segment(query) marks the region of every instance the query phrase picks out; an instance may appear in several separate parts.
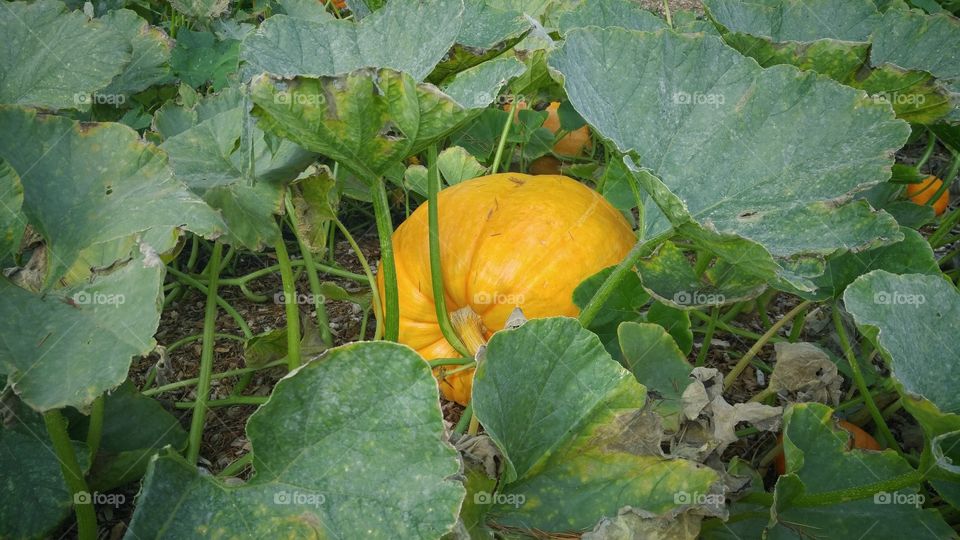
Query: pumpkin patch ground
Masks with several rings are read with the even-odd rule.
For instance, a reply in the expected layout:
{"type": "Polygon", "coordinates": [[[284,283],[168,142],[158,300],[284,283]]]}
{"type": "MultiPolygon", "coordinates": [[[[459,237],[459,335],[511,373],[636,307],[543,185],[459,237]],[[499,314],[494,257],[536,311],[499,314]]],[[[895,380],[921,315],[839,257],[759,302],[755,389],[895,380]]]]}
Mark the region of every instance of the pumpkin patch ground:
{"type": "Polygon", "coordinates": [[[0,469],[0,538],[588,538],[956,538],[960,529],[960,214],[960,58],[960,4],[952,1],[793,0],[599,1],[401,0],[65,3],[58,0],[4,2],[0,36],[17,47],[0,50],[0,469]]]}

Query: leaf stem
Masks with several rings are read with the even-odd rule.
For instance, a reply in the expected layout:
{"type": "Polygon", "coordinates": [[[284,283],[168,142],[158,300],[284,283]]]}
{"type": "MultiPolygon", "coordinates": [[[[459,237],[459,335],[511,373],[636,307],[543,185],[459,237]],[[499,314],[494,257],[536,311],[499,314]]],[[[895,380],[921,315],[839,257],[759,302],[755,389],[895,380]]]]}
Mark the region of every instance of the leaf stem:
{"type": "Polygon", "coordinates": [[[295,279],[286,246],[283,238],[281,228],[281,236],[274,246],[280,267],[281,278],[284,295],[284,304],[287,326],[287,355],[288,367],[291,371],[299,367],[301,361],[300,354],[301,328],[299,308],[296,300],[297,294],[295,279]]]}
{"type": "Polygon", "coordinates": [[[620,264],[614,269],[580,313],[579,320],[582,326],[588,327],[599,313],[602,307],[614,292],[619,284],[633,269],[642,257],[646,255],[659,244],[668,239],[673,233],[673,229],[669,229],[647,240],[638,241],[620,264]]]}
{"type": "MultiPolygon", "coordinates": [[[[269,363],[262,366],[241,368],[211,374],[211,380],[216,380],[241,375],[271,368],[287,364],[287,360],[284,358],[269,363]]],[[[197,384],[200,378],[190,378],[149,389],[140,393],[145,396],[151,396],[182,388],[197,384]]]]}
{"type": "MultiPolygon", "coordinates": [[[[232,397],[221,399],[208,401],[202,405],[207,408],[237,405],[261,405],[269,399],[267,396],[230,396],[232,397]]],[[[174,403],[175,408],[180,409],[197,409],[199,401],[178,402],[174,403]]]]}
{"type": "Polygon", "coordinates": [[[95,458],[101,442],[104,422],[105,406],[105,395],[100,395],[93,403],[88,426],[87,439],[87,444],[91,459],[95,458]]]}
{"type": "Polygon", "coordinates": [[[381,259],[379,271],[383,274],[384,290],[384,338],[389,341],[397,341],[399,336],[399,296],[396,267],[394,257],[392,241],[393,227],[390,212],[390,208],[383,178],[373,181],[371,190],[380,245],[380,251],[381,259]]]}
{"type": "Polygon", "coordinates": [[[229,464],[216,475],[219,477],[227,477],[235,475],[252,463],[253,459],[253,452],[251,451],[238,458],[229,464]]]}
{"type": "Polygon", "coordinates": [[[304,262],[311,291],[316,315],[316,321],[322,342],[328,347],[333,346],[333,338],[329,325],[329,321],[324,301],[324,297],[321,292],[317,266],[314,261],[312,254],[302,238],[299,221],[292,203],[289,197],[285,196],[284,201],[288,216],[292,225],[291,229],[297,241],[301,256],[304,262]]]}
{"type": "Polygon", "coordinates": [[[371,303],[373,307],[374,315],[377,323],[376,326],[374,339],[379,340],[383,334],[384,323],[383,304],[380,298],[376,279],[373,274],[366,258],[352,235],[342,222],[338,219],[334,217],[334,222],[346,239],[357,256],[359,262],[365,273],[368,284],[371,289],[371,303]]]}
{"type": "Polygon", "coordinates": [[[58,408],[43,413],[44,422],[51,439],[56,456],[60,464],[61,470],[73,502],[77,523],[79,540],[95,540],[97,536],[97,521],[92,499],[67,431],[66,421],[58,408]]]}
{"type": "Polygon", "coordinates": [[[801,312],[811,305],[812,301],[804,301],[796,306],[775,323],[763,334],[737,363],[727,375],[724,379],[724,390],[728,390],[747,366],[749,365],[751,359],[756,356],[767,342],[771,340],[779,330],[801,312]]]}
{"type": "Polygon", "coordinates": [[[491,170],[490,174],[496,174],[498,170],[511,126],[513,122],[515,108],[517,101],[513,100],[511,102],[506,121],[503,126],[494,159],[491,165],[491,170]]]}
{"type": "Polygon", "coordinates": [[[711,316],[706,328],[701,347],[696,359],[695,364],[696,367],[700,367],[704,365],[711,343],[713,335],[715,331],[719,316],[720,311],[719,306],[714,306],[712,309],[711,316]]]}
{"type": "Polygon", "coordinates": [[[435,310],[439,327],[445,339],[459,354],[465,357],[472,356],[452,326],[446,306],[441,263],[439,224],[438,193],[440,189],[440,182],[437,164],[437,144],[431,144],[428,148],[427,158],[428,166],[428,218],[430,271],[435,310]]]}
{"type": "MultiPolygon", "coordinates": [[[[253,333],[244,319],[234,307],[221,297],[216,296],[216,304],[220,307],[233,318],[244,335],[248,338],[252,337],[253,333]]],[[[199,290],[201,293],[208,294],[209,288],[198,281],[189,275],[178,270],[172,267],[168,266],[167,271],[177,277],[177,279],[190,286],[199,290]]]]}
{"type": "Polygon", "coordinates": [[[189,463],[196,464],[199,456],[204,422],[207,409],[206,405],[209,395],[213,362],[217,311],[217,295],[219,271],[219,263],[221,258],[222,246],[219,242],[214,242],[209,268],[210,272],[205,309],[201,358],[197,386],[197,406],[193,412],[188,440],[187,459],[189,463]]]}
{"type": "Polygon", "coordinates": [[[835,303],[832,310],[832,317],[835,329],[839,338],[841,347],[848,362],[856,386],[865,403],[868,410],[888,448],[894,449],[902,455],[903,453],[886,423],[866,383],[844,327],[841,318],[839,305],[835,303]]]}

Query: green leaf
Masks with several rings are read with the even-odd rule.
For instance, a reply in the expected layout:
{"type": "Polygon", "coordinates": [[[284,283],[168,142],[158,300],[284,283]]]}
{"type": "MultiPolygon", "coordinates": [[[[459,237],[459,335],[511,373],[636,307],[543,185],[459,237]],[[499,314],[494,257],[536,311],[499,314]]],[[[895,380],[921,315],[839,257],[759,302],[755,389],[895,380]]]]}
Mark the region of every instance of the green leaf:
{"type": "Polygon", "coordinates": [[[935,538],[952,538],[954,534],[935,509],[922,509],[923,496],[917,493],[917,486],[890,493],[881,491],[871,497],[838,504],[801,507],[790,505],[794,496],[802,494],[809,496],[832,491],[854,488],[888,480],[913,472],[909,464],[894,451],[847,450],[849,433],[834,425],[831,409],[821,404],[806,403],[792,406],[786,413],[783,441],[788,473],[795,473],[779,478],[776,489],[776,505],[771,510],[771,524],[766,532],[773,538],[792,538],[799,534],[813,534],[826,539],[843,539],[862,535],[864,531],[871,531],[871,537],[896,539],[915,536],[917,531],[925,531],[935,538]]]}
{"type": "Polygon", "coordinates": [[[691,322],[687,311],[673,308],[660,302],[654,302],[647,311],[646,318],[647,322],[656,324],[664,328],[672,337],[685,356],[691,354],[693,343],[693,334],[691,330],[691,322]]]}
{"type": "Polygon", "coordinates": [[[960,79],[960,53],[955,45],[960,41],[960,22],[957,18],[945,13],[928,15],[916,10],[888,10],[872,36],[871,63],[875,66],[890,64],[906,70],[920,70],[925,71],[940,79],[960,79]]]}
{"type": "Polygon", "coordinates": [[[134,11],[122,9],[109,12],[100,20],[116,32],[123,35],[132,51],[132,57],[121,73],[116,76],[107,87],[97,92],[98,95],[113,96],[123,95],[127,101],[131,95],[146,89],[151,86],[167,82],[171,76],[169,63],[173,46],[172,40],[161,30],[151,26],[134,11]]]}
{"type": "Polygon", "coordinates": [[[170,155],[170,164],[176,176],[212,207],[221,213],[228,229],[226,241],[257,251],[278,241],[280,233],[273,215],[281,213],[284,186],[291,181],[315,159],[314,155],[284,139],[275,144],[250,118],[242,101],[238,100],[235,107],[201,122],[195,126],[167,139],[160,147],[170,155]]]}
{"type": "MultiPolygon", "coordinates": [[[[0,428],[0,468],[5,471],[3,484],[0,488],[0,538],[48,538],[53,535],[58,524],[70,515],[73,501],[61,471],[60,463],[45,432],[29,433],[0,428]]],[[[85,446],[76,443],[74,448],[82,467],[90,460],[85,446]]]]}
{"type": "MultiPolygon", "coordinates": [[[[630,272],[617,285],[617,289],[601,307],[599,312],[588,328],[599,336],[609,354],[614,358],[621,360],[620,356],[621,352],[618,337],[618,328],[622,322],[643,320],[642,309],[650,299],[643,287],[639,277],[636,273],[630,272]]],[[[609,267],[589,277],[579,284],[573,293],[573,302],[581,309],[585,307],[613,271],[613,267],[609,267]]]]}
{"type": "Polygon", "coordinates": [[[639,3],[627,2],[620,0],[598,0],[580,3],[575,9],[563,13],[559,19],[559,29],[562,35],[575,28],[581,28],[589,26],[608,27],[618,27],[632,30],[647,31],[654,31],[668,27],[666,22],[651,12],[644,9],[639,3]]]}
{"type": "Polygon", "coordinates": [[[63,117],[39,116],[35,112],[13,107],[0,107],[0,123],[5,129],[0,132],[0,155],[20,174],[24,192],[23,211],[32,227],[46,239],[47,263],[45,287],[52,286],[77,260],[81,251],[94,244],[122,238],[152,228],[167,229],[182,227],[208,237],[219,235],[225,229],[220,217],[173,176],[166,163],[166,156],[157,148],[143,141],[136,132],[120,124],[104,123],[80,124],[63,117]]]}
{"type": "Polygon", "coordinates": [[[255,107],[252,113],[260,119],[259,126],[267,132],[286,138],[303,147],[336,161],[368,182],[381,175],[393,164],[424,149],[454,128],[470,114],[430,84],[418,84],[408,75],[390,70],[360,70],[342,77],[316,79],[299,77],[283,82],[261,77],[253,82],[252,95],[255,107]]]}
{"type": "Polygon", "coordinates": [[[511,79],[521,76],[525,71],[525,66],[514,57],[503,57],[488,61],[459,73],[442,88],[443,92],[452,98],[464,108],[478,108],[485,107],[493,102],[502,87],[511,79]]]}
{"type": "Polygon", "coordinates": [[[940,270],[933,252],[923,236],[917,232],[906,228],[901,228],[905,240],[893,244],[857,253],[853,252],[846,252],[830,258],[827,263],[826,272],[812,281],[819,287],[814,293],[797,293],[805,298],[813,300],[822,300],[833,297],[839,297],[850,283],[860,276],[874,270],[880,269],[896,274],[921,274],[938,275],[940,270]]]}
{"type": "MultiPolygon", "coordinates": [[[[650,193],[676,226],[692,219],[714,233],[737,235],[762,245],[770,254],[783,259],[805,254],[824,255],[841,248],[858,249],[899,240],[897,224],[889,215],[874,212],[864,203],[839,204],[851,194],[889,178],[893,151],[902,146],[909,135],[909,125],[894,118],[888,105],[872,103],[863,93],[785,65],[762,69],[713,37],[699,34],[681,35],[668,31],[646,33],[593,28],[571,30],[561,48],[550,56],[550,65],[561,72],[571,102],[596,131],[613,141],[621,152],[637,154],[639,167],[656,176],[668,190],[650,193]],[[626,76],[611,78],[609,72],[615,64],[626,76]]],[[[650,231],[664,230],[663,222],[647,224],[650,231]]]]}
{"type": "Polygon", "coordinates": [[[654,431],[655,453],[651,453],[647,420],[643,410],[646,392],[633,376],[611,359],[596,336],[581,327],[574,318],[549,318],[529,321],[519,328],[495,333],[475,376],[473,395],[474,413],[503,452],[505,465],[502,491],[486,500],[494,504],[487,516],[498,524],[554,532],[573,532],[591,528],[603,515],[611,515],[627,504],[658,514],[684,509],[685,495],[712,493],[718,474],[707,467],[680,459],[666,459],[659,454],[660,433],[654,431]]]}
{"type": "Polygon", "coordinates": [[[488,170],[478,162],[474,157],[461,147],[455,146],[447,148],[440,153],[438,157],[437,165],[448,185],[454,185],[466,180],[481,176],[488,170]]]}
{"type": "Polygon", "coordinates": [[[810,42],[826,37],[839,41],[866,42],[879,18],[876,5],[870,0],[755,0],[748,2],[741,0],[704,0],[704,4],[708,9],[711,17],[731,31],[772,38],[776,42],[794,41],[799,42],[810,42]]]}
{"type": "Polygon", "coordinates": [[[130,60],[129,46],[123,36],[98,21],[89,21],[80,11],[68,11],[62,2],[55,0],[40,0],[36,2],[4,2],[0,17],[0,32],[6,44],[0,52],[0,104],[15,104],[56,109],[68,108],[89,109],[91,94],[108,85],[130,60]]]}
{"type": "Polygon", "coordinates": [[[952,284],[939,275],[924,275],[916,274],[898,275],[882,270],[875,270],[860,277],[847,288],[843,296],[845,306],[859,326],[869,331],[889,360],[892,377],[901,385],[903,393],[927,399],[943,413],[960,413],[960,396],[955,390],[953,382],[960,378],[960,294],[952,284]]]}
{"type": "Polygon", "coordinates": [[[132,357],[149,353],[155,345],[153,337],[159,322],[163,268],[158,263],[151,266],[140,256],[112,271],[63,289],[56,289],[41,295],[29,292],[4,279],[0,281],[0,294],[6,299],[0,306],[0,317],[7,322],[0,346],[0,364],[7,366],[8,382],[25,403],[40,412],[67,406],[83,409],[102,393],[121,384],[126,378],[132,357]]]}
{"type": "Polygon", "coordinates": [[[948,114],[952,108],[948,94],[939,82],[927,73],[918,71],[905,71],[890,65],[884,65],[870,71],[866,77],[851,81],[850,85],[864,90],[873,96],[875,100],[883,100],[890,103],[899,118],[914,123],[926,124],[934,122],[948,114]]]}
{"type": "Polygon", "coordinates": [[[222,89],[230,84],[230,80],[238,70],[240,41],[233,39],[219,40],[214,34],[204,31],[197,32],[184,28],[178,31],[176,46],[172,52],[170,62],[174,75],[190,86],[199,88],[209,83],[215,91],[222,89]]]}
{"type": "Polygon", "coordinates": [[[224,13],[229,8],[229,0],[170,0],[171,5],[179,12],[191,18],[204,19],[212,19],[224,13]]]}
{"type": "Polygon", "coordinates": [[[0,262],[19,248],[26,221],[21,211],[24,196],[23,189],[19,176],[6,161],[0,158],[0,204],[0,262]]]}
{"type": "Polygon", "coordinates": [[[656,400],[655,411],[664,418],[666,430],[675,432],[679,427],[682,416],[682,407],[681,398],[684,390],[690,382],[689,378],[692,367],[686,359],[686,355],[679,349],[675,340],[663,327],[657,324],[625,322],[618,327],[619,342],[623,357],[623,364],[647,390],[652,400],[656,400]]]}
{"type": "MultiPolygon", "coordinates": [[[[187,444],[187,434],[176,418],[165,410],[158,401],[141,395],[129,380],[105,396],[103,429],[99,450],[91,468],[88,486],[93,491],[105,492],[130,483],[142,477],[152,457],[167,445],[181,452],[187,444]]],[[[74,440],[85,440],[89,423],[89,417],[77,415],[78,419],[71,418],[70,432],[74,440]]]]}
{"type": "Polygon", "coordinates": [[[766,289],[766,284],[719,259],[699,277],[695,270],[682,251],[672,242],[667,241],[662,244],[656,252],[638,263],[638,270],[643,279],[644,289],[661,302],[682,309],[690,309],[728,304],[755,298],[766,289]]]}
{"type": "Polygon", "coordinates": [[[445,441],[437,387],[428,365],[411,349],[390,342],[349,344],[330,351],[321,359],[308,363],[278,383],[270,399],[248,421],[247,432],[253,447],[255,476],[245,485],[231,488],[212,478],[199,475],[196,469],[171,452],[155,460],[149,467],[129,533],[139,536],[191,537],[199,530],[216,531],[224,537],[312,537],[359,538],[438,537],[454,525],[464,494],[463,485],[451,478],[461,467],[455,450],[445,441]]]}
{"type": "Polygon", "coordinates": [[[244,69],[244,80],[264,72],[282,79],[298,76],[323,77],[342,75],[364,68],[390,68],[408,73],[418,82],[422,81],[453,45],[461,29],[463,8],[463,0],[400,0],[392,2],[356,23],[337,19],[319,22],[276,15],[263,22],[257,32],[250,34],[243,42],[241,57],[247,65],[244,69]]]}

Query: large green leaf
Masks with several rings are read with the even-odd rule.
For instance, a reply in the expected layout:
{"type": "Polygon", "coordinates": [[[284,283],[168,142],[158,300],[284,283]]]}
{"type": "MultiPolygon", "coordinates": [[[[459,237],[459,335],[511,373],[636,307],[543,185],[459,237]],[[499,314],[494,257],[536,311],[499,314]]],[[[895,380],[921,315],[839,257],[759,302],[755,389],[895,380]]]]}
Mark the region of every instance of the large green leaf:
{"type": "Polygon", "coordinates": [[[245,79],[263,72],[285,78],[297,76],[321,77],[341,75],[363,68],[390,68],[408,73],[417,81],[422,81],[453,45],[461,29],[464,0],[398,0],[356,22],[333,19],[319,22],[278,15],[271,17],[243,41],[240,58],[248,65],[244,68],[245,79]]]}
{"type": "Polygon", "coordinates": [[[153,337],[159,322],[163,267],[138,257],[112,271],[64,289],[55,289],[43,294],[34,294],[5,280],[0,280],[0,294],[5,300],[0,306],[0,320],[4,320],[4,329],[0,336],[0,362],[6,366],[8,382],[23,401],[36,410],[43,411],[70,406],[83,409],[102,393],[121,384],[126,378],[132,356],[147,354],[155,345],[153,337]]]}
{"type": "Polygon", "coordinates": [[[526,67],[518,60],[512,57],[502,57],[482,63],[459,73],[443,86],[443,92],[452,98],[461,106],[467,108],[477,108],[484,107],[491,103],[504,85],[510,80],[523,74],[526,67]]]}
{"type": "Polygon", "coordinates": [[[487,517],[498,524],[554,532],[574,532],[589,529],[603,516],[614,516],[618,509],[629,504],[659,515],[682,511],[692,500],[687,495],[716,493],[717,472],[694,462],[662,457],[659,450],[659,432],[649,433],[643,420],[646,391],[631,374],[611,359],[598,338],[569,317],[532,320],[517,329],[498,332],[492,337],[476,375],[473,392],[474,410],[487,432],[502,450],[506,467],[499,494],[474,494],[493,504],[487,517]]]}
{"type": "Polygon", "coordinates": [[[438,537],[454,525],[464,493],[462,485],[451,478],[460,468],[456,452],[443,438],[444,431],[436,383],[427,364],[409,348],[389,342],[349,344],[330,351],[321,359],[309,363],[278,383],[268,403],[262,406],[248,421],[247,432],[253,447],[255,475],[245,486],[231,487],[203,475],[172,452],[157,459],[150,465],[128,535],[132,538],[192,537],[196,534],[238,538],[377,538],[438,537]]]}
{"type": "Polygon", "coordinates": [[[143,141],[135,131],[123,125],[110,123],[81,124],[62,117],[38,116],[36,112],[15,107],[0,107],[0,154],[20,175],[24,192],[23,211],[29,223],[47,242],[47,270],[45,284],[49,287],[74,264],[82,250],[94,244],[122,238],[153,228],[183,227],[208,237],[220,234],[224,227],[221,219],[204,201],[189,192],[183,184],[174,178],[166,163],[166,156],[157,148],[143,141]]]}
{"type": "Polygon", "coordinates": [[[167,152],[175,175],[212,207],[220,211],[228,228],[227,241],[239,244],[255,251],[278,241],[280,233],[273,216],[281,212],[284,186],[291,181],[315,159],[315,155],[286,140],[274,140],[257,127],[247,112],[248,103],[235,93],[236,99],[233,108],[215,115],[164,141],[161,148],[167,152]]]}
{"type": "Polygon", "coordinates": [[[854,488],[888,480],[912,472],[910,465],[894,451],[847,450],[849,433],[834,425],[830,408],[820,404],[806,403],[793,406],[786,412],[783,440],[788,476],[781,476],[777,484],[775,507],[771,509],[771,523],[768,527],[769,538],[795,538],[810,535],[826,539],[843,539],[860,536],[868,530],[871,538],[884,539],[914,538],[922,530],[925,538],[955,538],[954,533],[936,510],[920,508],[923,498],[915,486],[890,493],[881,491],[872,497],[837,504],[800,507],[791,504],[792,496],[802,493],[809,495],[854,488]]]}
{"type": "Polygon", "coordinates": [[[0,48],[0,104],[18,104],[56,109],[65,108],[89,108],[91,94],[107,85],[120,72],[130,59],[129,46],[123,36],[97,21],[90,21],[79,11],[69,11],[59,0],[40,0],[36,2],[3,2],[0,11],[0,34],[3,38],[0,48]]]}
{"type": "Polygon", "coordinates": [[[575,9],[564,12],[559,18],[559,29],[561,33],[565,33],[574,28],[580,28],[589,26],[614,27],[645,31],[653,31],[668,27],[666,22],[651,12],[644,9],[639,3],[629,2],[622,0],[599,0],[580,3],[575,9]]]}
{"type": "Polygon", "coordinates": [[[498,8],[487,0],[465,0],[461,28],[454,45],[430,74],[429,81],[439,83],[460,72],[499,56],[504,50],[517,43],[531,27],[531,22],[519,11],[498,8]]]}
{"type": "MultiPolygon", "coordinates": [[[[0,467],[4,472],[4,480],[0,485],[0,537],[24,539],[31,538],[51,538],[58,524],[70,514],[73,501],[64,479],[59,462],[45,431],[0,429],[0,467]]],[[[83,469],[88,465],[88,453],[83,445],[75,444],[74,448],[83,469]]]]}
{"type": "Polygon", "coordinates": [[[960,79],[960,48],[956,47],[960,39],[960,20],[946,13],[928,15],[916,10],[889,10],[883,16],[882,22],[877,27],[872,37],[871,64],[878,66],[888,63],[904,69],[925,71],[940,79],[960,79]]]}
{"type": "MultiPolygon", "coordinates": [[[[897,224],[889,215],[873,212],[864,202],[843,203],[851,194],[889,178],[893,152],[905,143],[910,126],[895,119],[888,104],[876,104],[862,93],[789,66],[777,66],[764,70],[709,35],[679,35],[669,31],[646,33],[592,28],[570,30],[563,46],[550,57],[550,64],[561,72],[570,101],[597,131],[614,142],[620,151],[638,155],[637,166],[652,173],[667,189],[650,193],[675,226],[691,218],[714,234],[734,234],[760,244],[776,257],[787,258],[804,254],[828,254],[840,248],[858,250],[900,239],[897,224]],[[613,65],[626,75],[609,77],[613,65]]],[[[662,215],[647,228],[656,232],[666,228],[662,215]]]]}
{"type": "Polygon", "coordinates": [[[941,276],[916,274],[898,275],[882,270],[875,270],[860,277],[848,286],[843,296],[846,308],[853,316],[857,324],[873,334],[881,349],[889,358],[892,377],[903,387],[905,393],[927,399],[943,413],[960,413],[960,396],[956,391],[954,382],[960,378],[960,294],[952,284],[941,276]]]}
{"type": "Polygon", "coordinates": [[[871,0],[760,0],[704,0],[704,4],[709,10],[711,17],[731,31],[767,37],[777,42],[810,42],[825,38],[850,42],[866,42],[879,18],[876,6],[871,0]]]}
{"type": "Polygon", "coordinates": [[[97,92],[108,97],[123,95],[125,102],[132,95],[153,85],[167,82],[171,75],[169,63],[173,46],[172,40],[161,30],[151,26],[135,12],[125,9],[108,12],[101,20],[116,32],[124,36],[132,50],[131,60],[106,88],[97,92]]]}
{"type": "Polygon", "coordinates": [[[417,83],[407,74],[386,69],[376,70],[362,70],[337,78],[295,78],[289,82],[260,77],[253,82],[252,95],[255,107],[252,113],[260,119],[259,126],[266,131],[288,139],[301,146],[337,161],[366,180],[379,176],[391,165],[421,150],[454,128],[471,114],[431,85],[417,83]]]}

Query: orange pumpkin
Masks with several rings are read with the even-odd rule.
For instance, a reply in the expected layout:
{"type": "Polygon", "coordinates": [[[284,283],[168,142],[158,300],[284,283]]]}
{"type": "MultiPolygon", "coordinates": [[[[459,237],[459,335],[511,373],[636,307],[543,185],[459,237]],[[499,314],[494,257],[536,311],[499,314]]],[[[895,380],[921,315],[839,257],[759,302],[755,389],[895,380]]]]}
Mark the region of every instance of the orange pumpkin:
{"type": "MultiPolygon", "coordinates": [[[[926,205],[929,200],[938,192],[943,184],[942,180],[932,175],[918,183],[908,184],[906,188],[906,192],[911,201],[918,205],[926,205]]],[[[940,197],[932,204],[936,215],[941,215],[945,212],[949,202],[949,189],[944,191],[940,197]]]]}
{"type": "MultiPolygon", "coordinates": [[[[566,135],[556,142],[553,148],[553,152],[562,157],[580,157],[590,150],[592,144],[588,126],[584,125],[566,135]]],[[[542,126],[555,135],[561,128],[558,112],[561,103],[555,101],[550,103],[546,109],[548,116],[542,126]]],[[[514,110],[515,120],[520,110],[527,108],[526,101],[518,101],[514,110]]],[[[503,106],[503,110],[509,110],[510,104],[503,106]]]]}
{"type": "MultiPolygon", "coordinates": [[[[473,351],[502,327],[515,307],[521,308],[526,317],[575,316],[580,312],[572,300],[572,292],[584,279],[606,267],[619,263],[631,248],[636,239],[626,219],[599,194],[579,182],[563,176],[504,173],[472,179],[445,189],[438,194],[441,257],[446,304],[459,337],[473,351]]],[[[430,276],[427,205],[423,204],[394,231],[393,240],[398,278],[400,321],[399,341],[413,348],[426,359],[460,357],[443,336],[437,322],[430,276]]],[[[472,369],[444,375],[459,365],[436,369],[444,397],[465,405],[471,396],[472,369]]],[[[378,275],[378,288],[384,298],[383,274],[378,275]]]]}
{"type": "MultiPolygon", "coordinates": [[[[858,426],[842,419],[837,421],[838,426],[850,433],[852,437],[847,446],[848,451],[852,448],[874,450],[879,451],[883,449],[878,442],[868,433],[858,426]]],[[[786,474],[786,465],[784,452],[781,450],[775,457],[774,462],[777,473],[781,475],[786,474]]],[[[782,445],[782,433],[777,437],[778,443],[782,445]]]]}

